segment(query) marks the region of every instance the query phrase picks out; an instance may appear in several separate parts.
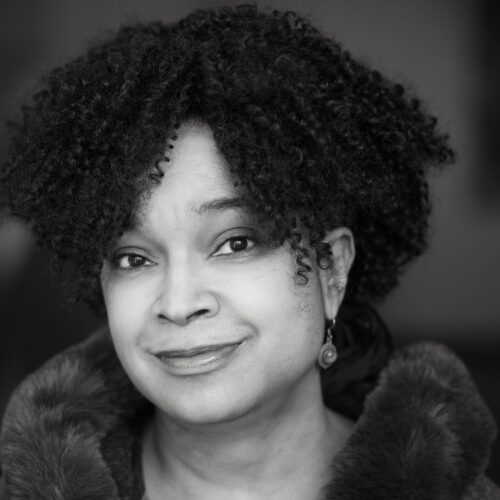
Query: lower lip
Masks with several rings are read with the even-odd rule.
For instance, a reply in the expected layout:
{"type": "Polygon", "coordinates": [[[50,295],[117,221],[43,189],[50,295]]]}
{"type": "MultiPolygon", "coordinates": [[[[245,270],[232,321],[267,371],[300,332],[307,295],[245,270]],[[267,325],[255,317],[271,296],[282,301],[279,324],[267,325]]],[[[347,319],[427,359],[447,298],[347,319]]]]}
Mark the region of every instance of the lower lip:
{"type": "Polygon", "coordinates": [[[222,347],[216,350],[187,357],[160,357],[159,359],[168,370],[170,372],[177,375],[192,375],[210,372],[218,369],[225,365],[233,356],[241,343],[231,345],[222,347]]]}

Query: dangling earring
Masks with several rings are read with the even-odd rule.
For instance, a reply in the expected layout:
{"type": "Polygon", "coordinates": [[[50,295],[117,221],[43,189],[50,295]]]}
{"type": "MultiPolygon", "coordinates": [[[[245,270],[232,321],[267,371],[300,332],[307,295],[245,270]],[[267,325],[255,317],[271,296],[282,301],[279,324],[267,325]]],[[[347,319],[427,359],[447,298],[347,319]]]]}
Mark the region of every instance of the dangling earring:
{"type": "Polygon", "coordinates": [[[330,367],[337,359],[337,350],[333,342],[333,336],[332,331],[334,327],[335,323],[335,319],[331,319],[329,323],[327,330],[327,335],[326,342],[322,346],[320,350],[318,358],[318,362],[321,368],[326,369],[330,367]]]}

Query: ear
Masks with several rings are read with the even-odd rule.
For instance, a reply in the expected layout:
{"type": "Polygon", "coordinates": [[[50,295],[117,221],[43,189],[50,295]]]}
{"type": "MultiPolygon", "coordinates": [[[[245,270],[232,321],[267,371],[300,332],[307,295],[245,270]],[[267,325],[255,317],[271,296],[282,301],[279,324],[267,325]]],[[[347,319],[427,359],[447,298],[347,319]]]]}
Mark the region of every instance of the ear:
{"type": "Polygon", "coordinates": [[[334,319],[336,315],[344,297],[349,273],[355,257],[355,247],[353,234],[348,228],[340,227],[328,232],[324,239],[330,246],[332,253],[332,258],[333,262],[330,269],[318,269],[324,300],[325,314],[328,319],[334,319]]]}

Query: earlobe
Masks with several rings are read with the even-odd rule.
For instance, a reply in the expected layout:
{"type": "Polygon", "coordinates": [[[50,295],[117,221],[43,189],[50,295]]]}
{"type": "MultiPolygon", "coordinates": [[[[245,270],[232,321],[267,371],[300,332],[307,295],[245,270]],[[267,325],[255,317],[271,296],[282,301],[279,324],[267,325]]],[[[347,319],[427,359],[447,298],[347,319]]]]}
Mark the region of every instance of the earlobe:
{"type": "Polygon", "coordinates": [[[330,269],[320,270],[320,276],[325,304],[325,311],[327,318],[334,319],[336,315],[344,296],[348,278],[348,274],[355,258],[355,251],[354,238],[352,233],[347,227],[340,227],[328,232],[324,239],[330,246],[332,253],[332,258],[333,262],[330,269]]]}

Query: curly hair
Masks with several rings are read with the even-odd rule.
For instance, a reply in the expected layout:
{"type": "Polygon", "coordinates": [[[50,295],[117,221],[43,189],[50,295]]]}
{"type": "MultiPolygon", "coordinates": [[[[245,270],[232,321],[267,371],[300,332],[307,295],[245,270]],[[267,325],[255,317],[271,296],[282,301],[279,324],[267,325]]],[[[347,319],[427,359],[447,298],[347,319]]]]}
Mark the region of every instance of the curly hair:
{"type": "Polygon", "coordinates": [[[64,276],[74,296],[87,302],[95,311],[104,311],[99,276],[103,260],[114,240],[129,226],[144,194],[153,189],[163,174],[159,165],[180,124],[193,118],[209,124],[218,147],[228,163],[234,184],[259,220],[272,221],[271,237],[282,245],[287,239],[296,253],[298,281],[307,282],[309,252],[313,251],[320,267],[333,266],[328,244],[322,242],[327,230],[341,225],[349,227],[355,236],[357,254],[346,293],[353,298],[382,298],[396,283],[404,265],[425,250],[430,206],[426,173],[429,167],[448,163],[454,158],[445,135],[437,131],[435,118],[426,113],[402,85],[392,82],[353,57],[335,40],[325,36],[294,12],[263,12],[250,4],[237,7],[198,11],[175,24],[156,23],[122,28],[114,37],[54,71],[43,81],[41,90],[35,94],[13,136],[11,154],[0,172],[0,181],[6,186],[11,214],[30,221],[40,244],[48,249],[54,268],[64,276]],[[308,232],[309,244],[304,244],[304,229],[308,232]]]}

